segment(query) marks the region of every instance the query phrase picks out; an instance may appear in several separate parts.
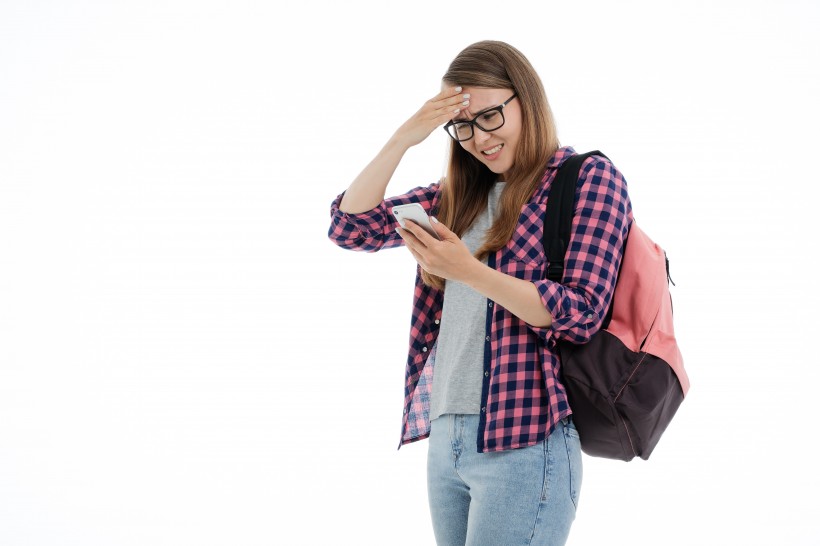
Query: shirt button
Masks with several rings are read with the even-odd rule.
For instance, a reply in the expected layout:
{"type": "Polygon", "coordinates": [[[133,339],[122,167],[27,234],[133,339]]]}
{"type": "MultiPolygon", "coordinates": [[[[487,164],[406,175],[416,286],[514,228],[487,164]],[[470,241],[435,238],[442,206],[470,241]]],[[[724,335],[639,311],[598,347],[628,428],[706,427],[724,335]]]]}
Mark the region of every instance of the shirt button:
{"type": "Polygon", "coordinates": [[[485,377],[488,377],[489,376],[489,372],[487,371],[485,371],[484,374],[485,377]]]}
{"type": "Polygon", "coordinates": [[[588,313],[587,316],[588,319],[592,319],[594,318],[594,314],[592,313],[588,313]]]}
{"type": "Polygon", "coordinates": [[[423,347],[422,350],[423,352],[427,352],[427,347],[423,347]]]}
{"type": "Polygon", "coordinates": [[[493,302],[489,302],[488,305],[489,307],[493,307],[493,302]]]}
{"type": "Polygon", "coordinates": [[[440,325],[440,321],[439,319],[435,319],[434,323],[438,325],[439,323],[440,325]]]}
{"type": "Polygon", "coordinates": [[[486,336],[485,339],[485,340],[489,342],[490,340],[490,336],[486,336]]]}
{"type": "Polygon", "coordinates": [[[481,410],[484,413],[486,413],[486,407],[482,407],[481,410]]]}

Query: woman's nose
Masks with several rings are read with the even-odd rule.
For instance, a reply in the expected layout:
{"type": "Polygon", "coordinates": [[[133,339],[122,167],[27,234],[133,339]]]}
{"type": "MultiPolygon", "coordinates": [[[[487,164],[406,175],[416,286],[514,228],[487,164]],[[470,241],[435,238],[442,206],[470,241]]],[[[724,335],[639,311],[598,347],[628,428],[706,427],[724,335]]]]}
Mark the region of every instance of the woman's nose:
{"type": "Polygon", "coordinates": [[[484,131],[477,127],[474,127],[474,137],[477,143],[482,142],[486,142],[490,138],[490,134],[484,131]]]}

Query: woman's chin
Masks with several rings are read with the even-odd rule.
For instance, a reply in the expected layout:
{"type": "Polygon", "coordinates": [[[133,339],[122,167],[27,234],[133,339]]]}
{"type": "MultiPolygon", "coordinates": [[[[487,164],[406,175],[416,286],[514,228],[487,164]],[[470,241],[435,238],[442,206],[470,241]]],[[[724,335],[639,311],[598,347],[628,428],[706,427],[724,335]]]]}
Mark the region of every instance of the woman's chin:
{"type": "Polygon", "coordinates": [[[492,172],[496,174],[502,175],[509,171],[511,167],[511,165],[502,164],[496,163],[483,162],[486,167],[492,172]]]}

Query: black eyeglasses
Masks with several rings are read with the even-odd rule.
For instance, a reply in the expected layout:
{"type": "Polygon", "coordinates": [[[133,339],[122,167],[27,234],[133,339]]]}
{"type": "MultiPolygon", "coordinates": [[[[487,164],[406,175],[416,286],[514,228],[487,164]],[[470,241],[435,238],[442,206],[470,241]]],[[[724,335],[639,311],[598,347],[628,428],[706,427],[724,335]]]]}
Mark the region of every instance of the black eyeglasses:
{"type": "Polygon", "coordinates": [[[500,105],[483,111],[478,113],[473,120],[452,120],[443,127],[450,137],[459,142],[467,141],[474,136],[474,125],[485,132],[495,131],[503,126],[505,122],[503,111],[504,107],[518,95],[515,92],[510,98],[500,105]]]}

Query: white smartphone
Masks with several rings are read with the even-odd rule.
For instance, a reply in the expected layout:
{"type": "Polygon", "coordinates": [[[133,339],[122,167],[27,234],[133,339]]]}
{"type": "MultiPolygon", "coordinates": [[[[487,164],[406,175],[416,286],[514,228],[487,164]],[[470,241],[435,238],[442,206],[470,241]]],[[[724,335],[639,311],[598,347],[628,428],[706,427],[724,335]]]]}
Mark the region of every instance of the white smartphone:
{"type": "Polygon", "coordinates": [[[438,240],[440,239],[432,225],[430,218],[420,204],[415,203],[399,205],[392,207],[392,212],[402,227],[405,227],[404,221],[409,219],[421,226],[427,232],[438,240]]]}

